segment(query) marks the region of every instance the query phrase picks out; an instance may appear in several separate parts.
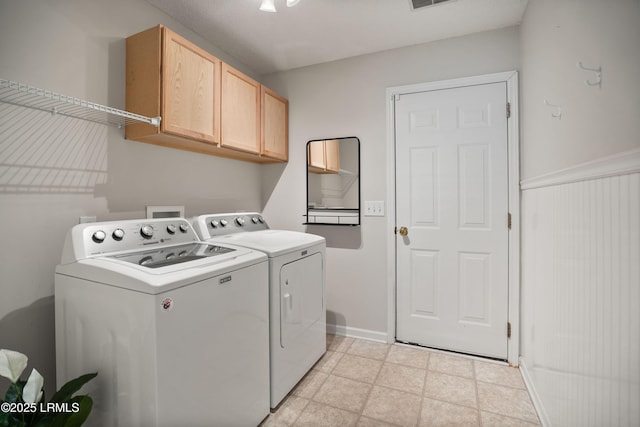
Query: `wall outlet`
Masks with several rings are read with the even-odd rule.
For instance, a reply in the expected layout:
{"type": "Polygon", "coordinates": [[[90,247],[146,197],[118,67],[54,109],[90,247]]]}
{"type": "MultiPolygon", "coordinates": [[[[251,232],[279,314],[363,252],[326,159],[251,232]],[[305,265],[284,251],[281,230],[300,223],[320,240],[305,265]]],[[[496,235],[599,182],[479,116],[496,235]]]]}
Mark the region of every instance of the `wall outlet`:
{"type": "Polygon", "coordinates": [[[385,216],[384,210],[385,212],[384,205],[384,201],[364,201],[364,216],[385,216]]]}

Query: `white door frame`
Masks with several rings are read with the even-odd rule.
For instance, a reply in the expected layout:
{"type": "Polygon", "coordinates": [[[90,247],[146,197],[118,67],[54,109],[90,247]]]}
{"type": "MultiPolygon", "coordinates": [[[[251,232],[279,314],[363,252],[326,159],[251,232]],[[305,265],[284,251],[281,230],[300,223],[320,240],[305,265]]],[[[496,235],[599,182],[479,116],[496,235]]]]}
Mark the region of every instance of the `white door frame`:
{"type": "Polygon", "coordinates": [[[387,226],[392,244],[388,244],[387,259],[388,270],[387,285],[388,292],[387,317],[387,343],[395,343],[396,331],[396,252],[395,237],[392,233],[396,225],[395,162],[395,117],[394,98],[398,95],[442,89],[447,89],[475,85],[505,82],[507,87],[507,99],[511,108],[511,115],[508,121],[508,202],[512,220],[512,227],[509,234],[508,266],[509,270],[508,279],[508,321],[511,326],[511,336],[508,340],[507,357],[509,364],[517,367],[519,354],[520,258],[520,219],[519,154],[518,91],[518,75],[517,70],[499,73],[432,82],[386,88],[387,110],[387,198],[389,206],[387,220],[387,226]]]}

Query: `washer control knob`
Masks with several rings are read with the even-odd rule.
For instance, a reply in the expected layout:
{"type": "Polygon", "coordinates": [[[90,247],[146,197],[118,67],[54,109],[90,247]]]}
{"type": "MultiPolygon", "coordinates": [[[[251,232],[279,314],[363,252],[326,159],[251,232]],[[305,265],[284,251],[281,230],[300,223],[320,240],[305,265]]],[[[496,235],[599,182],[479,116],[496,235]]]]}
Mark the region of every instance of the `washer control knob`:
{"type": "Polygon", "coordinates": [[[260,216],[259,215],[258,220],[261,224],[264,223],[264,219],[260,216]]]}
{"type": "Polygon", "coordinates": [[[228,221],[224,219],[222,219],[220,220],[220,224],[222,227],[226,227],[228,223],[228,221]]]}
{"type": "Polygon", "coordinates": [[[176,230],[176,229],[175,225],[171,224],[170,223],[167,227],[167,232],[172,235],[175,234],[176,230]]]}
{"type": "Polygon", "coordinates": [[[235,220],[235,222],[238,226],[242,227],[244,225],[245,221],[245,219],[241,217],[237,217],[235,220]]]}
{"type": "Polygon", "coordinates": [[[96,231],[95,231],[92,236],[92,240],[97,243],[102,243],[105,239],[106,237],[106,233],[104,231],[100,230],[96,231]]]}
{"type": "Polygon", "coordinates": [[[182,233],[187,233],[187,232],[189,229],[188,225],[184,223],[183,223],[179,225],[179,228],[182,233]]]}
{"type": "Polygon", "coordinates": [[[112,234],[113,239],[117,241],[121,241],[123,238],[125,234],[124,230],[120,228],[117,228],[119,229],[114,230],[112,234]]]}
{"type": "Polygon", "coordinates": [[[219,222],[216,220],[212,220],[210,223],[213,228],[217,228],[219,226],[219,222]]]}
{"type": "Polygon", "coordinates": [[[252,221],[254,224],[258,224],[259,220],[258,217],[254,217],[253,216],[252,221]]]}
{"type": "Polygon", "coordinates": [[[143,225],[140,230],[140,234],[146,239],[150,239],[153,235],[154,231],[153,227],[150,225],[143,225]]]}

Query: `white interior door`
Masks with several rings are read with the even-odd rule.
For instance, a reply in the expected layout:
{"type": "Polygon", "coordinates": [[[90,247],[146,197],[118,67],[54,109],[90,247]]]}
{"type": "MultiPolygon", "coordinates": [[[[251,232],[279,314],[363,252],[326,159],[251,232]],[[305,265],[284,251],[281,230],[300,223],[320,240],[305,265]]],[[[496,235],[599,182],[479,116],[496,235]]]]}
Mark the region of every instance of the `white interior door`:
{"type": "Polygon", "coordinates": [[[506,83],[502,82],[399,95],[395,102],[396,156],[396,220],[398,227],[406,227],[406,236],[397,235],[397,307],[396,336],[398,340],[444,349],[507,359],[508,283],[508,184],[507,121],[506,113],[507,97],[506,83]]]}

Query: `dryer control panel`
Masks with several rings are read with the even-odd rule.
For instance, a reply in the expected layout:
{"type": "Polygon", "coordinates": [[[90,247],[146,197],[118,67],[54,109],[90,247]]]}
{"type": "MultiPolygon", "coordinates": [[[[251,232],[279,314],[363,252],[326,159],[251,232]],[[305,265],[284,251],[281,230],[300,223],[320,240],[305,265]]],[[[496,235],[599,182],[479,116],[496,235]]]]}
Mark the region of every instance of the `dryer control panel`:
{"type": "Polygon", "coordinates": [[[268,225],[261,214],[252,212],[218,214],[203,215],[193,219],[193,225],[200,236],[205,240],[217,236],[227,235],[232,233],[257,231],[269,229],[268,225]]]}
{"type": "Polygon", "coordinates": [[[161,219],[149,219],[86,223],[74,226],[68,233],[63,252],[62,263],[71,262],[89,257],[145,248],[165,246],[200,241],[195,232],[188,221],[182,218],[163,218],[161,219]]]}

